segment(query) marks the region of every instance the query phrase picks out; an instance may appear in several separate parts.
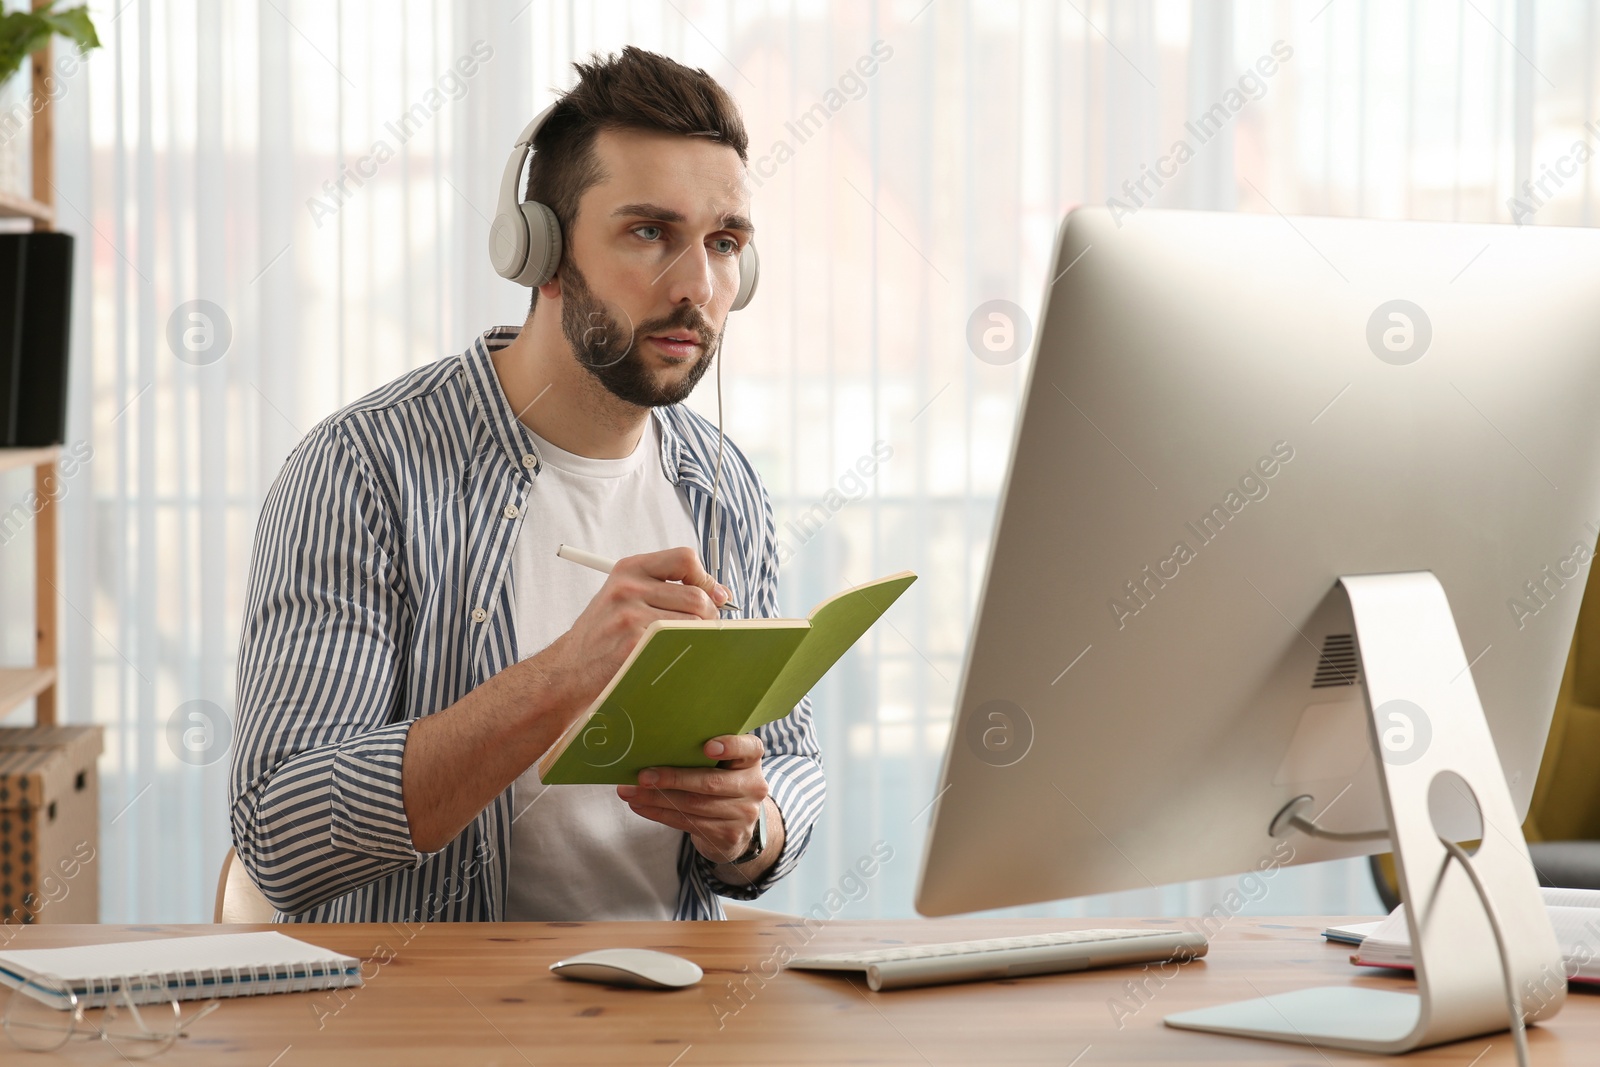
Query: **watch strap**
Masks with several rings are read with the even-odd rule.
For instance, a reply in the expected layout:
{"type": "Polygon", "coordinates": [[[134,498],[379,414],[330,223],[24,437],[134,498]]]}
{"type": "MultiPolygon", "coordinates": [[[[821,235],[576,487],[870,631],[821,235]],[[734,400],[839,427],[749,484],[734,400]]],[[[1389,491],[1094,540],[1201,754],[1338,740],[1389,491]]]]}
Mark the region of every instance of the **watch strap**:
{"type": "Polygon", "coordinates": [[[762,801],[752,835],[750,844],[744,853],[730,862],[734,865],[742,865],[758,857],[763,853],[766,843],[766,835],[767,807],[766,802],[762,801]]]}

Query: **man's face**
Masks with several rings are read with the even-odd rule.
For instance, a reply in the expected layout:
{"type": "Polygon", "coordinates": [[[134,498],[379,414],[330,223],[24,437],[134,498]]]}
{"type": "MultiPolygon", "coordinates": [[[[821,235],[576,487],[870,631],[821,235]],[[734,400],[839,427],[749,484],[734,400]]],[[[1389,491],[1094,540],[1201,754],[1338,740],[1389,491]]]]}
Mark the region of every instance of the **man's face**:
{"type": "Polygon", "coordinates": [[[642,407],[673,404],[687,397],[712,363],[739,281],[739,254],[752,235],[743,165],[733,149],[706,138],[628,130],[604,130],[596,137],[595,150],[605,177],[581,195],[576,223],[565,236],[559,277],[563,332],[580,363],[617,398],[642,407]]]}

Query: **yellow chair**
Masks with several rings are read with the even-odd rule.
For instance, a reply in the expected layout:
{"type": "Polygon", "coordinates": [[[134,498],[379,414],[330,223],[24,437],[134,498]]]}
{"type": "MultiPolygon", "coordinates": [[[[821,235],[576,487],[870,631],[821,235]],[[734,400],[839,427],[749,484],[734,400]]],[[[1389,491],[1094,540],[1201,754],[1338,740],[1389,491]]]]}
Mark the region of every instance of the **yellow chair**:
{"type": "Polygon", "coordinates": [[[252,880],[238,857],[234,848],[230,847],[222,865],[217,888],[214,911],[214,923],[270,923],[274,921],[275,910],[252,880]]]}
{"type": "Polygon", "coordinates": [[[734,921],[767,920],[798,920],[798,916],[774,911],[745,904],[736,904],[724,900],[723,905],[727,920],[734,921]]]}
{"type": "Polygon", "coordinates": [[[1587,583],[1544,757],[1533,795],[1525,829],[1529,842],[1593,843],[1595,853],[1600,856],[1600,584],[1593,566],[1587,583]]]}
{"type": "MultiPolygon", "coordinates": [[[[1523,829],[1541,885],[1600,889],[1600,585],[1594,565],[1587,581],[1566,669],[1560,686],[1547,744],[1523,829]]],[[[1398,901],[1391,853],[1372,857],[1373,880],[1386,906],[1392,909],[1398,901]]]]}

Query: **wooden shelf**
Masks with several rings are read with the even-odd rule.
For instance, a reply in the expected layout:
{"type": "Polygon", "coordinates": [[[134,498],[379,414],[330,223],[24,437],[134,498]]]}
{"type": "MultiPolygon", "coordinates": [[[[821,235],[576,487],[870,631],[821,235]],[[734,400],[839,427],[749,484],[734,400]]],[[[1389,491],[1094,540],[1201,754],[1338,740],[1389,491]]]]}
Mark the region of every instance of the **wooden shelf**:
{"type": "Polygon", "coordinates": [[[34,467],[44,464],[54,463],[59,458],[60,446],[45,446],[43,447],[0,447],[0,472],[14,469],[34,467]]]}
{"type": "Polygon", "coordinates": [[[0,192],[0,218],[26,218],[49,225],[54,224],[55,212],[49,205],[34,199],[7,192],[0,192]]]}
{"type": "MultiPolygon", "coordinates": [[[[58,673],[57,610],[57,510],[59,446],[0,448],[0,471],[32,469],[35,499],[33,520],[35,568],[34,597],[34,666],[0,668],[0,719],[5,717],[19,706],[33,699],[35,725],[50,726],[57,722],[58,673]]],[[[53,94],[48,83],[52,64],[52,48],[48,43],[31,56],[32,93],[40,106],[34,115],[31,132],[32,164],[31,197],[0,191],[0,218],[31,219],[35,231],[52,229],[57,215],[54,206],[54,151],[53,94]]],[[[39,7],[41,0],[32,0],[31,7],[39,7]]]]}
{"type": "Polygon", "coordinates": [[[0,718],[4,718],[19,705],[38,695],[54,683],[56,676],[55,667],[14,667],[0,669],[0,718]]]}
{"type": "Polygon", "coordinates": [[[33,666],[0,668],[0,719],[5,717],[21,704],[34,698],[35,724],[43,726],[56,724],[57,672],[57,518],[56,495],[61,491],[58,479],[59,445],[36,447],[0,447],[0,472],[31,469],[34,495],[33,514],[35,569],[34,611],[35,650],[33,666]]]}

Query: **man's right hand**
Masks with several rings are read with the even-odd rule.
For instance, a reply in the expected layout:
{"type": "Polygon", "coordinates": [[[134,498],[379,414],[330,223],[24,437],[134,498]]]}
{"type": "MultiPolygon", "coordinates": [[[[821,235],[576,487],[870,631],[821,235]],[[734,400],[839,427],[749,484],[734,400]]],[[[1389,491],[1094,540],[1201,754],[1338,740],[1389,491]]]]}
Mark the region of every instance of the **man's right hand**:
{"type": "Polygon", "coordinates": [[[410,725],[402,772],[402,788],[412,847],[425,854],[441,849],[560,736],[591,703],[626,659],[650,623],[658,619],[713,619],[730,594],[707,574],[692,549],[686,547],[622,558],[571,628],[543,651],[502,671],[441,712],[421,716],[410,725]]]}
{"type": "Polygon", "coordinates": [[[730,600],[730,593],[703,568],[693,548],[681,547],[626,557],[618,561],[603,585],[568,631],[548,648],[565,679],[577,711],[588,706],[630,655],[646,628],[656,620],[716,619],[718,606],[730,600]]]}

